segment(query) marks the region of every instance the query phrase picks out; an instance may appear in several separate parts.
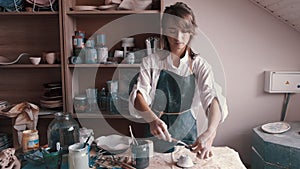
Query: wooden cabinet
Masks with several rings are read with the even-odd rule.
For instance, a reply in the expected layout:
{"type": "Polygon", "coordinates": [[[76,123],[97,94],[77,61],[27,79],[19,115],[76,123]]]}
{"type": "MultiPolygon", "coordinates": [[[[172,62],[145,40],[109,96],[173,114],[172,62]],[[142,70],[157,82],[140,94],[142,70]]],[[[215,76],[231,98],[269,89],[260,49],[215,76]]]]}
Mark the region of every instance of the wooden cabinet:
{"type": "Polygon", "coordinates": [[[63,34],[64,44],[64,62],[66,99],[66,111],[75,113],[82,125],[90,128],[94,128],[96,137],[98,135],[120,132],[128,135],[128,124],[137,125],[139,135],[143,135],[142,123],[132,122],[136,120],[129,116],[128,109],[129,84],[134,75],[138,73],[139,69],[139,63],[135,64],[128,64],[124,63],[118,64],[70,64],[68,58],[73,55],[72,36],[74,36],[76,31],[81,31],[85,32],[85,38],[96,40],[97,34],[105,34],[106,38],[106,45],[111,56],[115,50],[123,50],[121,43],[121,38],[134,37],[134,48],[142,54],[146,52],[145,40],[150,36],[159,36],[160,30],[160,13],[161,1],[154,1],[154,9],[134,11],[130,10],[103,10],[81,11],[73,11],[72,6],[89,5],[103,5],[104,1],[93,0],[89,1],[83,0],[67,0],[62,2],[62,11],[64,30],[63,34]],[[87,88],[96,88],[99,92],[102,87],[106,87],[106,82],[110,80],[114,80],[118,81],[118,94],[122,96],[121,104],[118,109],[119,114],[114,114],[104,111],[97,110],[92,112],[78,113],[74,112],[73,107],[73,97],[84,94],[87,88]],[[108,125],[108,127],[103,126],[108,125]]]}
{"type": "MultiPolygon", "coordinates": [[[[27,53],[31,56],[42,56],[43,52],[56,51],[54,52],[63,53],[61,30],[62,32],[62,25],[60,11],[44,11],[42,12],[0,12],[0,18],[1,22],[0,27],[0,56],[4,56],[10,60],[14,60],[22,53],[27,53]]],[[[4,100],[14,104],[26,101],[39,105],[41,97],[46,93],[43,84],[57,82],[64,82],[64,76],[62,66],[61,58],[57,58],[58,61],[54,64],[47,64],[43,59],[39,65],[31,64],[28,56],[23,56],[16,64],[8,65],[0,65],[0,73],[1,77],[0,88],[0,100],[4,100]]],[[[14,147],[18,147],[16,132],[13,128],[14,119],[4,118],[0,118],[1,124],[8,124],[4,126],[1,125],[1,131],[11,133],[13,136],[14,147]]],[[[48,123],[41,119],[38,125],[44,131],[48,123]]],[[[51,112],[54,110],[41,109],[43,113],[51,112]]],[[[39,132],[41,137],[46,137],[46,132],[39,132]]]]}
{"type": "MultiPolygon", "coordinates": [[[[153,0],[152,9],[135,11],[131,10],[108,10],[74,11],[70,8],[74,6],[83,5],[92,5],[99,6],[104,4],[104,0],[59,0],[59,11],[53,12],[49,11],[37,12],[4,12],[0,13],[1,24],[0,27],[0,54],[13,60],[21,53],[25,52],[35,56],[41,56],[43,52],[52,51],[60,52],[60,63],[50,64],[42,63],[38,65],[32,65],[27,58],[23,58],[16,64],[5,66],[0,66],[1,81],[0,86],[0,99],[15,103],[24,101],[28,101],[39,105],[39,101],[44,92],[43,84],[54,82],[62,82],[63,104],[63,111],[73,113],[74,117],[78,118],[79,122],[83,122],[82,126],[90,127],[94,129],[104,128],[104,123],[110,126],[113,130],[107,131],[95,132],[97,136],[114,132],[120,132],[128,135],[128,123],[139,128],[138,135],[143,135],[143,123],[129,116],[126,101],[128,98],[128,86],[132,77],[139,71],[139,62],[135,64],[70,64],[69,57],[73,55],[72,37],[76,30],[85,31],[85,35],[87,39],[95,38],[97,34],[102,33],[106,35],[106,43],[110,54],[114,54],[114,50],[123,50],[121,43],[121,38],[133,37],[135,45],[134,48],[141,53],[146,53],[145,39],[151,36],[159,36],[160,32],[160,13],[163,1],[153,0]],[[106,85],[106,81],[114,79],[119,81],[119,92],[124,100],[122,107],[119,114],[111,114],[107,112],[97,111],[90,113],[86,113],[76,114],[73,109],[73,100],[74,96],[85,93],[85,88],[96,88],[99,90],[106,85]]],[[[40,135],[46,137],[46,127],[54,116],[43,116],[39,121],[40,135]]]]}
{"type": "MultiPolygon", "coordinates": [[[[57,12],[24,12],[8,13],[10,12],[2,13],[0,15],[1,22],[0,29],[0,35],[1,39],[0,44],[0,55],[9,58],[10,60],[14,60],[22,53],[27,53],[33,56],[42,56],[42,52],[53,51],[61,52],[60,24],[59,13],[57,12]]],[[[12,103],[27,101],[38,104],[40,99],[44,92],[43,84],[62,81],[62,73],[61,64],[48,64],[42,63],[38,65],[34,65],[30,63],[28,56],[23,56],[17,64],[0,66],[1,81],[0,86],[0,97],[2,100],[6,100],[12,103]]]]}

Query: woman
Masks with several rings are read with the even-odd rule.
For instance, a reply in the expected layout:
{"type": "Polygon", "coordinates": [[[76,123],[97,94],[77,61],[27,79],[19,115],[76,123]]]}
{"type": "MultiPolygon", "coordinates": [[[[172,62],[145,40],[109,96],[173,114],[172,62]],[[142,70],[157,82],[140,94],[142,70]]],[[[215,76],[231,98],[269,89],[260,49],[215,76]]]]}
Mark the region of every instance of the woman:
{"type": "Polygon", "coordinates": [[[170,152],[178,140],[180,140],[190,145],[193,152],[198,153],[200,158],[207,158],[212,156],[211,148],[219,123],[223,121],[227,114],[226,104],[219,103],[220,100],[224,100],[220,94],[215,90],[215,84],[212,72],[207,62],[193,51],[189,46],[192,38],[195,34],[196,24],[194,15],[191,9],[185,3],[179,2],[166,8],[163,15],[162,24],[164,46],[164,50],[148,56],[143,59],[140,72],[136,83],[130,95],[130,101],[129,106],[131,114],[137,117],[140,116],[149,124],[147,133],[147,137],[156,136],[153,138],[155,151],[162,152],[170,152]],[[196,127],[197,112],[202,105],[207,115],[208,119],[208,129],[199,136],[197,136],[197,125],[196,127]]]}

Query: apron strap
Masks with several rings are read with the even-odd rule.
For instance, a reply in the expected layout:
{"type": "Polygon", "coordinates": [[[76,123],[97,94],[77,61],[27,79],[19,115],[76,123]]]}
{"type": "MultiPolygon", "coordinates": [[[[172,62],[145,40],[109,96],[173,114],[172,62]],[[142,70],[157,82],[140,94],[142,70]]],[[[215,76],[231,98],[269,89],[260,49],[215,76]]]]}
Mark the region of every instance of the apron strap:
{"type": "Polygon", "coordinates": [[[187,109],[187,110],[180,112],[174,112],[168,113],[161,111],[158,115],[159,119],[162,115],[179,115],[183,114],[187,112],[190,112],[191,110],[192,109],[187,109]]]}

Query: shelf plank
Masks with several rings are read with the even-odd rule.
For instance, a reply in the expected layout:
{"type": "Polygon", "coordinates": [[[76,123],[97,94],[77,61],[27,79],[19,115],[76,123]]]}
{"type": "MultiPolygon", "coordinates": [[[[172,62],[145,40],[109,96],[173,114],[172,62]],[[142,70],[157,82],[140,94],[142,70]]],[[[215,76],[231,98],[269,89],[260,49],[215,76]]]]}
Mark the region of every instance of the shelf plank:
{"type": "Polygon", "coordinates": [[[102,113],[80,113],[74,114],[74,118],[91,118],[108,119],[133,119],[138,120],[140,119],[136,119],[136,118],[129,115],[114,114],[110,114],[106,112],[102,113]]]}
{"type": "Polygon", "coordinates": [[[99,68],[97,67],[104,68],[116,68],[118,67],[121,68],[119,67],[124,68],[139,68],[140,66],[140,64],[69,64],[69,67],[72,68],[99,68]]]}
{"type": "Polygon", "coordinates": [[[0,12],[0,16],[6,16],[21,15],[33,15],[31,16],[38,15],[56,15],[60,14],[56,11],[52,12],[53,11],[41,11],[31,12],[23,11],[21,12],[0,12]]]}
{"type": "Polygon", "coordinates": [[[90,11],[68,11],[67,14],[70,15],[110,15],[131,14],[135,14],[139,13],[144,14],[159,13],[159,10],[142,10],[138,11],[128,10],[94,10],[90,11]]]}
{"type": "Polygon", "coordinates": [[[59,64],[41,64],[37,65],[29,64],[14,64],[10,65],[0,65],[0,69],[9,68],[59,68],[62,66],[59,64]]]}

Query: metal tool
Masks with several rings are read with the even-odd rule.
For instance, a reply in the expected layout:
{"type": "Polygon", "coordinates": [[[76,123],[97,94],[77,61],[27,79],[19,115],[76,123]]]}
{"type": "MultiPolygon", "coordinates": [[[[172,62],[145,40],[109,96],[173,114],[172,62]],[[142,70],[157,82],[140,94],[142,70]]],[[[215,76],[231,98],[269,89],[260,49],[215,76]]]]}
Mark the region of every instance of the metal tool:
{"type": "Polygon", "coordinates": [[[174,138],[172,138],[172,142],[176,142],[177,145],[182,145],[186,148],[192,151],[192,150],[191,146],[180,140],[178,140],[174,138]]]}

